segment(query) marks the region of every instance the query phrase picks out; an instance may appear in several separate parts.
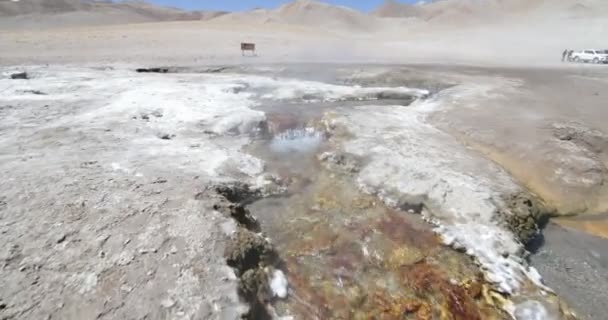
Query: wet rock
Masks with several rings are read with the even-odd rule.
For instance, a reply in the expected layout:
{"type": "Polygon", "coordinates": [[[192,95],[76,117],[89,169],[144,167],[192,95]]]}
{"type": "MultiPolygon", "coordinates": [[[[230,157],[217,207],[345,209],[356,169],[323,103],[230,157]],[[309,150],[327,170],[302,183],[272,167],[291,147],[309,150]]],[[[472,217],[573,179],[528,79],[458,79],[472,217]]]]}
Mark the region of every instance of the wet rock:
{"type": "Polygon", "coordinates": [[[503,218],[507,226],[518,238],[522,243],[527,244],[536,238],[540,233],[540,228],[544,226],[550,216],[554,215],[554,212],[547,209],[541,201],[535,197],[529,194],[522,192],[507,196],[504,200],[508,209],[508,212],[497,215],[503,218]]]}
{"type": "Polygon", "coordinates": [[[356,173],[360,171],[361,167],[360,163],[361,163],[360,159],[354,155],[346,153],[341,153],[339,154],[331,152],[325,152],[317,158],[324,163],[328,170],[344,172],[345,173],[356,173]]]}
{"type": "Polygon", "coordinates": [[[229,201],[233,203],[247,204],[261,197],[261,191],[251,188],[248,184],[240,182],[233,182],[220,185],[215,188],[215,191],[229,201]]]}
{"type": "Polygon", "coordinates": [[[406,94],[396,91],[381,91],[383,92],[379,92],[376,96],[376,99],[381,100],[400,100],[401,103],[405,105],[409,105],[410,104],[418,98],[410,94],[406,94]]]}
{"type": "Polygon", "coordinates": [[[261,235],[245,229],[241,227],[226,247],[225,252],[226,261],[228,265],[234,268],[239,276],[243,275],[247,270],[259,268],[261,266],[270,266],[274,264],[277,258],[276,253],[271,243],[261,235]]]}
{"type": "MultiPolygon", "coordinates": [[[[282,292],[274,293],[270,280],[270,275],[284,274],[280,271],[273,268],[280,263],[278,255],[271,243],[260,232],[260,226],[245,205],[261,196],[261,191],[251,188],[246,184],[237,182],[220,185],[214,188],[215,192],[223,198],[212,207],[215,209],[233,218],[240,225],[225,248],[224,255],[227,264],[234,269],[239,279],[239,293],[247,302],[250,307],[248,313],[244,315],[244,319],[272,319],[266,305],[278,294],[281,298],[282,292]]],[[[200,199],[208,190],[195,197],[200,199]]],[[[280,281],[286,281],[284,277],[280,281]]]]}
{"type": "Polygon", "coordinates": [[[483,284],[479,281],[475,280],[470,280],[463,283],[462,287],[466,290],[469,296],[474,299],[477,299],[481,297],[482,293],[483,284]]]}
{"type": "Polygon", "coordinates": [[[355,197],[354,197],[352,201],[351,206],[356,209],[369,209],[377,206],[377,202],[376,198],[373,197],[368,195],[360,195],[355,197]]]}
{"type": "Polygon", "coordinates": [[[421,261],[425,258],[424,254],[420,250],[415,247],[411,246],[402,246],[392,251],[387,261],[389,268],[394,269],[398,269],[405,266],[412,265],[421,261]]]}
{"type": "Polygon", "coordinates": [[[260,268],[256,268],[245,271],[240,278],[241,280],[239,286],[242,295],[251,299],[255,299],[262,303],[266,303],[270,301],[272,297],[272,293],[269,285],[268,276],[264,269],[260,268]]]}
{"type": "Polygon", "coordinates": [[[278,263],[278,255],[269,241],[260,234],[257,234],[244,228],[240,228],[225,249],[226,263],[234,269],[239,279],[239,294],[246,300],[250,307],[249,312],[243,317],[246,319],[272,319],[266,306],[273,299],[273,294],[269,280],[269,271],[274,265],[278,263]]]}
{"type": "Polygon", "coordinates": [[[10,75],[10,78],[14,80],[19,79],[29,79],[29,77],[27,73],[25,72],[21,72],[17,73],[14,73],[10,75]]]}
{"type": "Polygon", "coordinates": [[[250,211],[240,204],[225,203],[214,204],[213,208],[218,211],[233,218],[238,224],[247,229],[253,231],[259,232],[260,228],[259,224],[256,218],[252,215],[251,215],[250,211]]]}
{"type": "Polygon", "coordinates": [[[346,297],[348,302],[352,308],[359,309],[365,302],[367,295],[364,291],[360,286],[355,285],[350,287],[345,290],[346,297]]]}

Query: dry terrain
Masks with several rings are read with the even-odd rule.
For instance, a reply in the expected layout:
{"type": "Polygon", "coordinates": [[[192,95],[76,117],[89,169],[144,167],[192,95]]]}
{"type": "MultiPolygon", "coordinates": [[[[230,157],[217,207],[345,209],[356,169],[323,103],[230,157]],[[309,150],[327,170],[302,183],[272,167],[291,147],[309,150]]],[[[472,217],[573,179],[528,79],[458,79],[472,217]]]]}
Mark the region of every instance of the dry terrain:
{"type": "Polygon", "coordinates": [[[135,2],[120,3],[71,0],[0,2],[0,176],[0,319],[232,319],[289,319],[364,318],[381,313],[387,320],[404,316],[420,319],[604,319],[608,304],[602,293],[608,291],[608,142],[606,96],[608,65],[562,63],[563,49],[608,49],[608,3],[600,0],[439,0],[413,6],[389,1],[370,13],[310,0],[298,0],[280,7],[230,13],[192,12],[135,2]],[[241,55],[240,42],[255,42],[257,55],[241,55]]]}

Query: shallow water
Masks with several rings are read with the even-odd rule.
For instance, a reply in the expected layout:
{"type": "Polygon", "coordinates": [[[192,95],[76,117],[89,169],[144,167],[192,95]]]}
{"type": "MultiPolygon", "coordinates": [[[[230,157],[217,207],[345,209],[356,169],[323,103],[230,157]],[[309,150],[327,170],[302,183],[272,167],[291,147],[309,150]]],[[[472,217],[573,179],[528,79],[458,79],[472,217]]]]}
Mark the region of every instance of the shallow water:
{"type": "Polygon", "coordinates": [[[288,153],[292,152],[297,153],[309,153],[313,152],[319,148],[324,138],[324,134],[311,127],[306,128],[301,128],[289,129],[274,136],[270,144],[271,151],[277,153],[288,153]]]}
{"type": "Polygon", "coordinates": [[[267,108],[261,107],[268,115],[268,134],[258,140],[249,148],[249,152],[265,161],[267,171],[280,177],[288,185],[286,195],[262,199],[250,205],[249,209],[258,219],[266,235],[271,238],[284,262],[283,267],[290,285],[289,298],[274,303],[277,313],[282,316],[291,315],[298,319],[497,319],[508,318],[488,295],[477,268],[467,256],[444,246],[426,223],[417,215],[387,208],[373,196],[361,193],[350,175],[328,170],[317,158],[319,154],[331,150],[337,138],[327,137],[317,123],[323,113],[337,107],[350,107],[349,103],[322,103],[317,103],[272,105],[267,108]]]}

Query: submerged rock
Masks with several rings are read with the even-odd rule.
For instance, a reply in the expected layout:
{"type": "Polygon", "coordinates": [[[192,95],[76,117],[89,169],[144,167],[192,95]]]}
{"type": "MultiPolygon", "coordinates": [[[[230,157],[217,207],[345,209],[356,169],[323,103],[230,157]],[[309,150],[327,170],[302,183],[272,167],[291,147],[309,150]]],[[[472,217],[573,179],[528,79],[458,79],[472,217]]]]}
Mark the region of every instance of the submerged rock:
{"type": "Polygon", "coordinates": [[[360,159],[354,155],[346,153],[325,152],[318,157],[319,160],[323,162],[328,169],[332,171],[340,171],[346,173],[356,173],[360,171],[360,159]]]}

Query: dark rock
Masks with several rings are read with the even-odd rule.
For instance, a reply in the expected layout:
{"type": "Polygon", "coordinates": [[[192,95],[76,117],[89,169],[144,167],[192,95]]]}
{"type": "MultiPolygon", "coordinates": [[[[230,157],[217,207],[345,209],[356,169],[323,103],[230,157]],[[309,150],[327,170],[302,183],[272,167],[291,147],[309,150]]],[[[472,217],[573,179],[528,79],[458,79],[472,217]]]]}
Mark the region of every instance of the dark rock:
{"type": "Polygon", "coordinates": [[[153,68],[140,68],[136,69],[136,72],[141,73],[168,73],[170,69],[166,68],[155,67],[153,68]]]}
{"type": "Polygon", "coordinates": [[[256,269],[263,266],[272,265],[277,258],[277,255],[271,243],[269,242],[261,235],[245,229],[241,227],[226,247],[225,254],[227,264],[235,269],[237,275],[242,276],[247,270],[256,269]]]}
{"type": "Polygon", "coordinates": [[[228,183],[220,185],[215,188],[216,193],[224,197],[229,201],[233,203],[239,203],[243,204],[250,203],[255,200],[261,198],[261,193],[259,190],[251,189],[248,184],[237,182],[233,183],[228,183]]]}
{"type": "Polygon", "coordinates": [[[25,72],[21,72],[19,73],[15,73],[10,75],[11,79],[29,79],[29,77],[27,73],[25,72]]]}
{"type": "Polygon", "coordinates": [[[520,192],[506,197],[504,200],[508,208],[508,212],[498,215],[503,219],[507,226],[518,238],[525,246],[532,242],[540,236],[540,230],[555,213],[544,205],[541,200],[530,194],[524,192],[520,192]]]}
{"type": "Polygon", "coordinates": [[[251,300],[257,299],[261,303],[265,303],[270,301],[272,297],[272,292],[269,285],[268,276],[265,271],[261,268],[247,270],[241,277],[241,280],[239,284],[239,289],[241,294],[251,300]]]}
{"type": "Polygon", "coordinates": [[[62,234],[57,240],[57,244],[59,244],[65,241],[67,237],[67,235],[66,234],[62,234]]]}
{"type": "Polygon", "coordinates": [[[249,230],[258,232],[262,230],[257,220],[244,205],[240,204],[228,203],[220,203],[213,206],[214,210],[218,211],[233,218],[238,224],[245,228],[249,230]]]}
{"type": "Polygon", "coordinates": [[[376,95],[376,99],[381,100],[401,100],[403,105],[408,105],[410,104],[417,99],[416,97],[410,94],[406,94],[399,92],[383,91],[385,92],[380,92],[376,95]]]}
{"type": "Polygon", "coordinates": [[[47,95],[47,93],[37,90],[24,90],[20,92],[22,92],[22,93],[38,95],[47,95]]]}
{"type": "Polygon", "coordinates": [[[228,69],[228,67],[222,66],[221,67],[217,67],[209,68],[204,71],[204,73],[220,73],[228,69]]]}
{"type": "Polygon", "coordinates": [[[158,137],[163,140],[170,140],[174,138],[176,136],[171,134],[165,133],[161,133],[157,135],[159,136],[158,137]]]}

